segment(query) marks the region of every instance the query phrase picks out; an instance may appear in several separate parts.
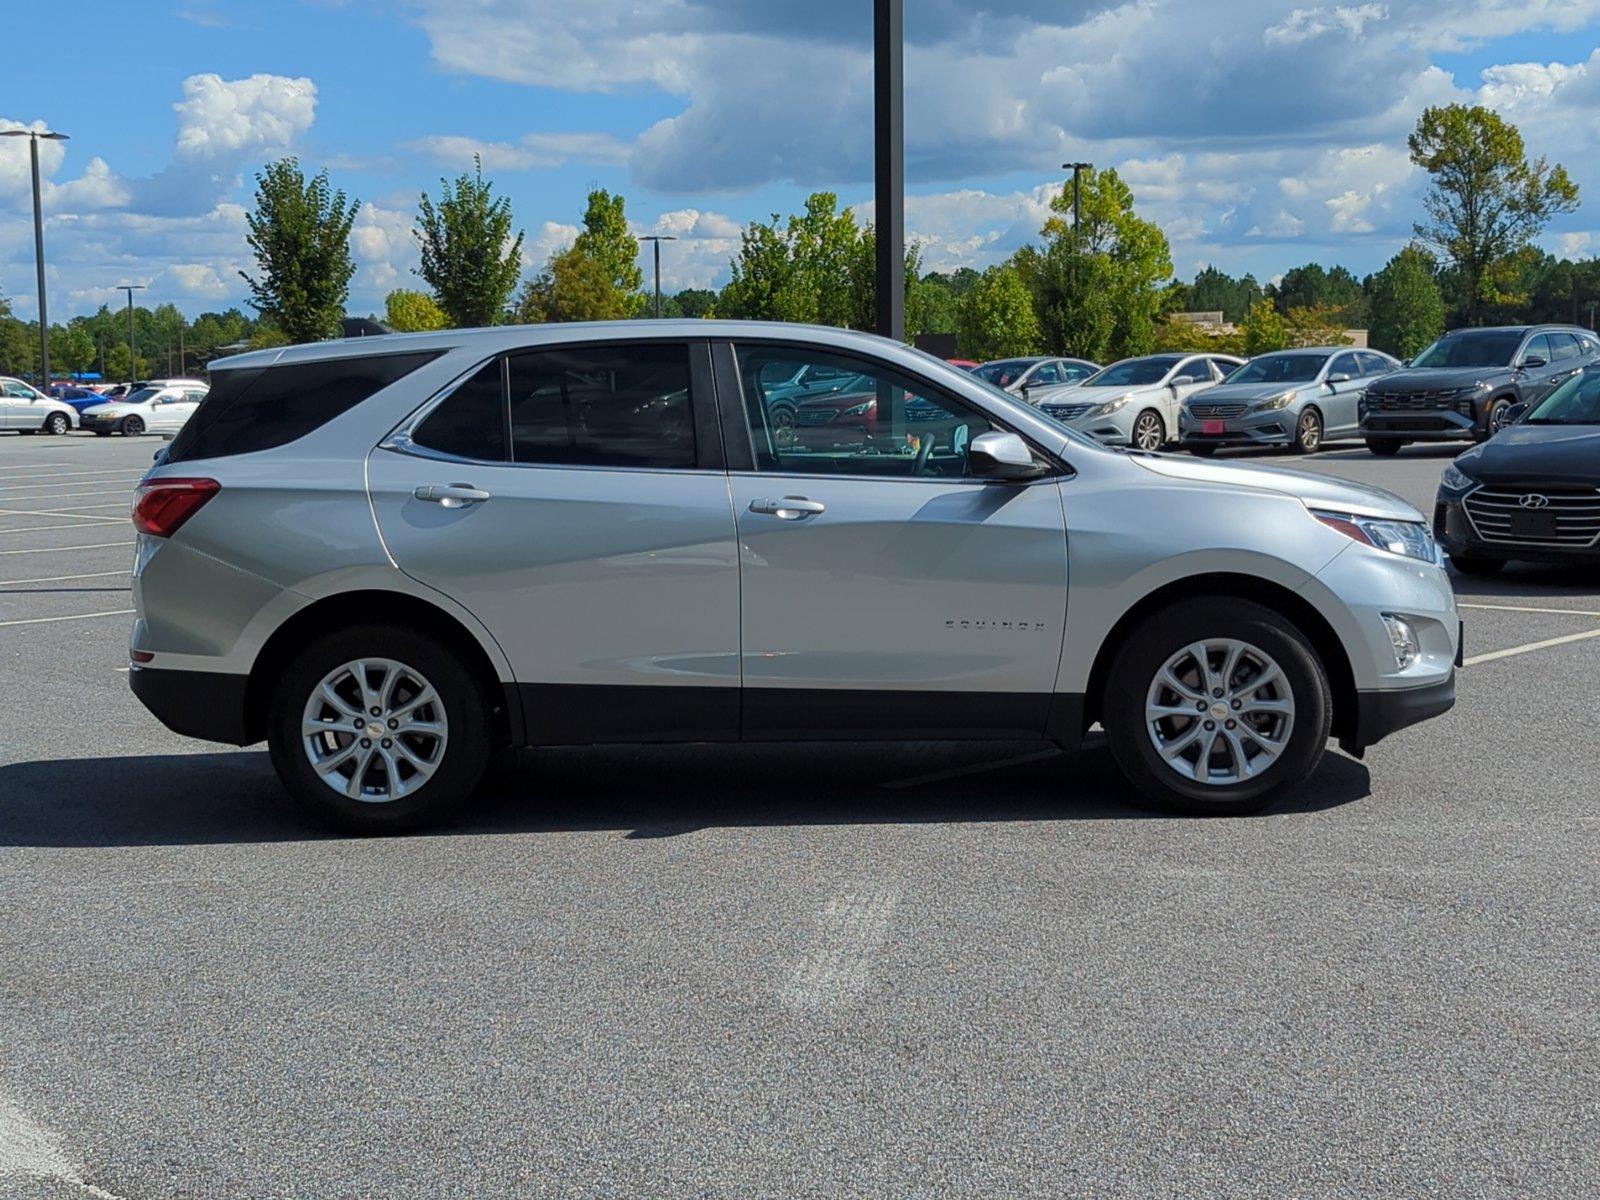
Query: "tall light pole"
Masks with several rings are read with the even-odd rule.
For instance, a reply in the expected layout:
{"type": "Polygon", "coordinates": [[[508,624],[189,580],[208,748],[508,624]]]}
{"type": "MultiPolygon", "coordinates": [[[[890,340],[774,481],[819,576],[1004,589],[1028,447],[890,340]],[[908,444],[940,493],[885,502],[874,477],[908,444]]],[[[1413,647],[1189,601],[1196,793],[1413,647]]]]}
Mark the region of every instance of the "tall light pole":
{"type": "Polygon", "coordinates": [[[1070,169],[1073,174],[1073,226],[1075,241],[1080,222],[1081,196],[1081,189],[1080,178],[1083,171],[1092,169],[1093,164],[1088,162],[1070,162],[1062,164],[1063,169],[1070,169]]]}
{"type": "Polygon", "coordinates": [[[904,339],[904,173],[903,0],[874,0],[875,301],[876,333],[897,340],[904,339]]]}
{"type": "Polygon", "coordinates": [[[661,288],[661,256],[660,245],[662,241],[674,241],[678,239],[673,235],[643,235],[636,240],[653,242],[654,258],[654,315],[656,319],[660,319],[662,315],[661,308],[662,299],[661,288]]]}
{"type": "Polygon", "coordinates": [[[33,209],[37,272],[41,363],[41,390],[48,394],[50,385],[49,326],[47,307],[41,190],[38,145],[39,140],[61,141],[68,140],[68,135],[52,131],[39,131],[23,129],[0,130],[0,137],[29,137],[33,196],[33,209]]]}
{"type": "Polygon", "coordinates": [[[117,289],[126,291],[128,300],[128,313],[130,352],[129,391],[133,391],[133,385],[137,382],[135,313],[133,295],[135,290],[145,290],[147,285],[118,284],[117,289]]]}

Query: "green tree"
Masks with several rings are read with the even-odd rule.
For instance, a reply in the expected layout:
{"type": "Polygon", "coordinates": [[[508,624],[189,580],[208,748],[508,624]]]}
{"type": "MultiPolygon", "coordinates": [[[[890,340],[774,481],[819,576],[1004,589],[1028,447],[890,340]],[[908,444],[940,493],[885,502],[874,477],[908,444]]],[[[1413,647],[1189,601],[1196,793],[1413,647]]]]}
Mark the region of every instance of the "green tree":
{"type": "Polygon", "coordinates": [[[1425,109],[1408,141],[1411,160],[1430,174],[1432,185],[1424,200],[1426,219],[1415,226],[1416,236],[1455,266],[1459,273],[1463,308],[1469,323],[1479,324],[1485,306],[1514,298],[1515,255],[1531,244],[1554,216],[1577,209],[1579,191],[1564,169],[1542,157],[1529,161],[1519,130],[1487,107],[1456,104],[1425,109]]]}
{"type": "Polygon", "coordinates": [[[1206,312],[1221,311],[1226,323],[1237,323],[1243,320],[1250,308],[1263,294],[1263,290],[1251,274],[1235,279],[1211,264],[1197,273],[1187,290],[1185,311],[1206,312]]]}
{"type": "Polygon", "coordinates": [[[252,304],[293,342],[318,340],[338,334],[354,266],[350,253],[349,234],[359,203],[332,189],[325,171],[307,181],[294,157],[271,162],[258,176],[254,210],[247,215],[247,241],[254,252],[260,273],[259,279],[241,272],[252,293],[252,304]]]}
{"type": "Polygon", "coordinates": [[[625,198],[620,194],[613,195],[604,189],[594,189],[588,195],[581,229],[573,248],[597,263],[612,286],[619,294],[623,317],[639,316],[649,301],[642,291],[643,273],[638,264],[639,242],[629,231],[625,209],[625,198]]]}
{"type": "Polygon", "coordinates": [[[1288,323],[1270,299],[1264,298],[1253,304],[1242,325],[1243,350],[1248,357],[1289,347],[1292,343],[1288,323]]]}
{"type": "Polygon", "coordinates": [[[1168,242],[1158,226],[1135,215],[1131,191],[1113,169],[1088,173],[1082,180],[1081,224],[1074,230],[1070,217],[1073,207],[1070,185],[1050,202],[1054,214],[1043,226],[1044,248],[1025,247],[1013,259],[1029,286],[1045,346],[1051,351],[1099,360],[1145,353],[1154,343],[1162,306],[1162,284],[1173,274],[1168,242]]]}
{"type": "Polygon", "coordinates": [[[1267,292],[1281,313],[1286,315],[1294,309],[1322,309],[1338,311],[1338,321],[1345,327],[1359,326],[1366,321],[1365,295],[1360,283],[1346,268],[1337,265],[1330,269],[1312,263],[1291,268],[1277,284],[1268,287],[1267,292]]]}
{"type": "Polygon", "coordinates": [[[1028,285],[1016,268],[1008,265],[989,269],[954,306],[958,354],[979,361],[1030,354],[1038,350],[1040,330],[1028,285]]]}
{"type": "Polygon", "coordinates": [[[396,289],[388,294],[385,300],[385,323],[397,332],[427,332],[448,328],[448,317],[435,299],[430,295],[416,290],[396,289]]]}
{"type": "Polygon", "coordinates": [[[92,337],[81,325],[70,324],[65,327],[52,325],[51,342],[52,366],[70,372],[85,372],[94,364],[97,356],[97,348],[92,337]]]}
{"type": "Polygon", "coordinates": [[[1444,330],[1445,304],[1435,277],[1435,262],[1427,252],[1416,246],[1407,246],[1391,259],[1368,283],[1371,338],[1373,345],[1405,360],[1413,358],[1444,330]]]}
{"type": "Polygon", "coordinates": [[[149,374],[149,361],[143,354],[138,356],[135,368],[129,369],[129,348],[125,340],[111,347],[106,354],[105,377],[111,380],[130,380],[146,378],[149,374]]]}
{"type": "Polygon", "coordinates": [[[521,323],[616,320],[626,316],[625,296],[600,260],[582,251],[576,245],[552,258],[545,271],[525,285],[514,310],[515,318],[521,323]]]}
{"type": "Polygon", "coordinates": [[[426,193],[420,197],[417,228],[413,232],[419,243],[421,261],[417,272],[431,287],[438,304],[454,327],[491,326],[501,321],[521,273],[522,231],[512,236],[513,217],[508,197],[493,198],[493,183],[482,176],[480,158],[474,157],[474,172],[460,174],[453,182],[441,180],[441,193],[437,204],[426,193]]]}
{"type": "Polygon", "coordinates": [[[677,293],[672,299],[677,307],[679,315],[691,318],[708,318],[715,315],[716,293],[708,289],[688,288],[677,293]]]}

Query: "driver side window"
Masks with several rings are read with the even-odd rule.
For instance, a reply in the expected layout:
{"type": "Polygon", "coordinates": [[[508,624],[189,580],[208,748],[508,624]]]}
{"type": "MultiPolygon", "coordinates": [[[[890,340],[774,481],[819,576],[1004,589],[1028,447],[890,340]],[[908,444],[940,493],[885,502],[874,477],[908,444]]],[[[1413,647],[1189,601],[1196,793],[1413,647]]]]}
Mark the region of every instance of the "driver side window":
{"type": "Polygon", "coordinates": [[[805,347],[746,345],[738,349],[739,374],[757,471],[808,474],[946,478],[968,476],[967,452],[973,438],[994,428],[987,418],[895,369],[805,347]],[[773,381],[794,378],[806,364],[836,369],[850,380],[844,389],[818,395],[797,395],[773,381]]]}

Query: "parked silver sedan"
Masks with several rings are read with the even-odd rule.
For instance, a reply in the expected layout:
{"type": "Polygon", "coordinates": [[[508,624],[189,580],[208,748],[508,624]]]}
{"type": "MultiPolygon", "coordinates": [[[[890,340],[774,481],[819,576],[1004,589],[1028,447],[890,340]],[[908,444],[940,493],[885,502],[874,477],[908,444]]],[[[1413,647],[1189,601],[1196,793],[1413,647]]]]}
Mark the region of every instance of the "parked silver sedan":
{"type": "Polygon", "coordinates": [[[1194,392],[1211,386],[1244,362],[1229,355],[1166,353],[1126,359],[1105,368],[1077,386],[1055,390],[1043,396],[1030,397],[1042,411],[1073,428],[1107,444],[1156,450],[1178,437],[1180,404],[1194,392]]]}
{"type": "Polygon", "coordinates": [[[1359,401],[1368,383],[1399,368],[1399,361],[1379,351],[1338,347],[1314,347],[1263,354],[1234,371],[1222,384],[1192,394],[1181,406],[1179,425],[1183,448],[1205,457],[1225,446],[1284,446],[1298,453],[1314,453],[1325,441],[1360,437],[1359,401]]]}
{"type": "Polygon", "coordinates": [[[1100,365],[1082,358],[1046,357],[1022,357],[992,360],[972,369],[973,374],[998,388],[1033,402],[1042,390],[1079,384],[1101,370],[1100,365]]]}

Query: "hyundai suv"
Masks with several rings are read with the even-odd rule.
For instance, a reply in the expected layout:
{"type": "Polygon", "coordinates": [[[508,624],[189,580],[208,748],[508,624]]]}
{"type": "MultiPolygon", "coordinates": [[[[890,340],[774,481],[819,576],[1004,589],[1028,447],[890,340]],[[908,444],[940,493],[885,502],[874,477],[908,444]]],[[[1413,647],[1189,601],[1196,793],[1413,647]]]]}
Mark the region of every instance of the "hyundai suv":
{"type": "Polygon", "coordinates": [[[213,363],[213,390],[137,489],[130,684],[140,699],[178,734],[242,745],[265,740],[287,790],[323,820],[364,833],[411,827],[446,816],[477,784],[496,746],[548,744],[850,739],[1040,739],[1073,749],[1098,722],[1124,771],[1147,795],[1189,812],[1247,812],[1306,778],[1334,736],[1352,753],[1451,706],[1460,639],[1453,594],[1423,514],[1388,493],[1326,478],[1108,449],[971,375],[899,343],[841,330],[740,322],[657,321],[440,332],[264,350],[213,363]],[[841,443],[776,437],[769,391],[810,365],[871,379],[875,420],[841,443]]]}
{"type": "Polygon", "coordinates": [[[1542,325],[1457,330],[1437,339],[1405,368],[1369,385],[1362,400],[1361,431],[1371,452],[1384,456],[1394,455],[1409,442],[1484,441],[1503,428],[1512,405],[1535,405],[1587,365],[1600,359],[1600,337],[1576,326],[1542,325]]]}

